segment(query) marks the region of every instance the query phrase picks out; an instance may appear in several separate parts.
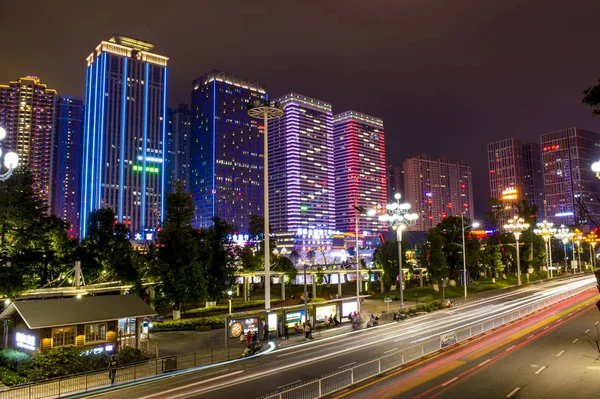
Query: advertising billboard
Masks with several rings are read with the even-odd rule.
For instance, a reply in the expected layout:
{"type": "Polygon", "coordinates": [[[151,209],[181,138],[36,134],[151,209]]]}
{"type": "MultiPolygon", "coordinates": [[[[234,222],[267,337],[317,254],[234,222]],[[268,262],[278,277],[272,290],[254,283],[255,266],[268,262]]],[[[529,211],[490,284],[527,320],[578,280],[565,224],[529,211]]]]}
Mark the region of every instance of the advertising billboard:
{"type": "Polygon", "coordinates": [[[250,316],[242,318],[234,318],[228,319],[228,324],[229,336],[235,338],[241,337],[239,335],[245,334],[249,331],[253,333],[258,333],[259,320],[259,316],[250,316]]]}
{"type": "Polygon", "coordinates": [[[294,310],[286,311],[285,314],[285,322],[288,326],[289,327],[293,326],[295,323],[302,324],[305,320],[305,313],[304,309],[299,309],[301,310],[294,310]]]}
{"type": "Polygon", "coordinates": [[[268,316],[267,323],[269,331],[277,331],[278,321],[278,317],[277,313],[268,313],[268,316]]]}
{"type": "Polygon", "coordinates": [[[323,305],[316,307],[316,321],[317,323],[321,323],[326,321],[325,319],[330,317],[330,315],[333,319],[333,316],[337,314],[337,308],[335,304],[326,304],[328,305],[323,305]]]}
{"type": "Polygon", "coordinates": [[[344,321],[350,321],[348,317],[350,313],[352,313],[356,312],[358,308],[357,306],[357,302],[356,301],[352,301],[350,302],[343,302],[342,305],[342,309],[341,320],[344,321]]]}

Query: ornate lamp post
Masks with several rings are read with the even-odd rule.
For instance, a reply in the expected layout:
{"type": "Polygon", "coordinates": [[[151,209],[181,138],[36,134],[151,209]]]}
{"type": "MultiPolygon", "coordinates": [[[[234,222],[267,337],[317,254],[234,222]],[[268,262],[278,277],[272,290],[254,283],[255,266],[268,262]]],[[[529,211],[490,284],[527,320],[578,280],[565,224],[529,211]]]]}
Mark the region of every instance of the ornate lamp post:
{"type": "Polygon", "coordinates": [[[399,281],[400,303],[400,308],[404,308],[403,293],[403,281],[402,258],[402,252],[401,248],[402,238],[402,231],[407,227],[415,225],[418,218],[417,213],[410,213],[411,204],[405,203],[400,203],[401,194],[397,193],[395,195],[396,202],[388,203],[386,207],[387,214],[381,215],[379,216],[379,220],[396,230],[397,234],[399,265],[399,281]]]}
{"type": "Polygon", "coordinates": [[[541,236],[544,239],[546,247],[547,269],[548,277],[551,278],[553,277],[552,268],[551,240],[557,229],[553,228],[553,223],[548,222],[544,220],[543,222],[537,223],[538,229],[534,229],[534,233],[541,236]]]}
{"type": "Polygon", "coordinates": [[[360,292],[361,280],[359,256],[359,220],[360,216],[367,214],[369,216],[375,215],[376,211],[372,209],[367,210],[363,207],[355,205],[352,206],[356,210],[355,227],[355,232],[356,246],[355,250],[356,258],[356,287],[357,311],[360,315],[360,292]]]}
{"type": "Polygon", "coordinates": [[[597,236],[593,233],[590,233],[586,236],[585,241],[589,244],[590,254],[590,262],[592,266],[592,270],[596,270],[596,258],[595,245],[600,241],[597,236]]]}
{"type": "Polygon", "coordinates": [[[600,179],[600,161],[596,161],[598,162],[594,162],[591,166],[592,171],[593,171],[598,179],[600,179]]]}
{"type": "Polygon", "coordinates": [[[574,232],[574,239],[577,244],[577,252],[578,258],[577,262],[579,271],[580,273],[582,271],[581,266],[581,248],[580,250],[581,241],[584,239],[583,234],[579,229],[575,229],[574,232]]]}
{"type": "Polygon", "coordinates": [[[562,241],[564,250],[565,266],[565,272],[567,271],[568,265],[567,248],[566,248],[569,241],[573,236],[573,234],[565,225],[561,225],[560,227],[555,234],[556,238],[562,241]]]}
{"type": "MultiPolygon", "coordinates": [[[[16,153],[11,151],[4,153],[0,147],[0,159],[4,160],[0,164],[1,169],[3,165],[7,169],[4,173],[0,173],[0,181],[5,181],[11,176],[13,172],[18,166],[19,158],[16,153]]],[[[0,143],[6,138],[7,134],[6,130],[2,127],[0,127],[0,143]]]]}
{"type": "Polygon", "coordinates": [[[508,220],[507,224],[504,225],[504,229],[509,232],[514,234],[516,243],[517,272],[518,285],[522,285],[521,278],[520,260],[519,243],[519,238],[522,232],[529,228],[529,224],[524,222],[524,219],[519,217],[516,214],[513,218],[508,220]]]}
{"type": "Polygon", "coordinates": [[[248,113],[250,117],[263,120],[264,146],[264,165],[263,169],[264,175],[263,183],[264,203],[264,226],[265,272],[265,310],[270,311],[270,252],[269,199],[268,170],[268,120],[282,117],[284,112],[279,103],[272,103],[267,100],[262,101],[257,99],[248,105],[248,113]]]}

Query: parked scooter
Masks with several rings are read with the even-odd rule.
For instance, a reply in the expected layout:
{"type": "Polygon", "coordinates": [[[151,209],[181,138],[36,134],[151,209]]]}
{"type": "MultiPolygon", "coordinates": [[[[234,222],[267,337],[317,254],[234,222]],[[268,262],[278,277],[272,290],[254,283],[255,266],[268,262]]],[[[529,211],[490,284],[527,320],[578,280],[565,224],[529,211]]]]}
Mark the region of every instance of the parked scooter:
{"type": "Polygon", "coordinates": [[[263,345],[261,343],[254,341],[252,341],[247,347],[241,355],[242,358],[254,355],[261,351],[263,349],[263,345]]]}

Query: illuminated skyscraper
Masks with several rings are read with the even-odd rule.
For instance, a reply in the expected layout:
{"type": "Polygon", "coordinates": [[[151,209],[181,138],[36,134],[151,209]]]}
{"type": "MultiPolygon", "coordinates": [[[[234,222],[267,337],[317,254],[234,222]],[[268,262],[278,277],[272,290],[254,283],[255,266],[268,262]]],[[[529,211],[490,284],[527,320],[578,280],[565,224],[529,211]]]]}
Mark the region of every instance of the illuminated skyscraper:
{"type": "Polygon", "coordinates": [[[387,183],[388,185],[388,201],[395,201],[395,194],[397,193],[401,194],[401,198],[404,198],[404,171],[401,164],[389,164],[388,167],[387,183]]]}
{"type": "Polygon", "coordinates": [[[510,138],[488,144],[488,160],[490,197],[499,200],[502,204],[503,209],[502,216],[502,220],[499,220],[499,227],[504,225],[507,219],[513,217],[517,212],[517,205],[524,197],[524,192],[523,179],[524,175],[522,153],[522,145],[519,139],[510,138]]]}
{"type": "Polygon", "coordinates": [[[281,104],[285,111],[284,116],[269,123],[269,187],[270,191],[269,200],[270,223],[274,233],[291,232],[295,233],[295,248],[315,249],[332,246],[330,238],[335,228],[333,128],[333,116],[330,104],[308,97],[294,93],[289,93],[275,100],[281,104]]]}
{"type": "Polygon", "coordinates": [[[264,85],[220,71],[214,70],[194,80],[191,99],[192,131],[190,145],[190,189],[195,207],[195,213],[192,221],[193,227],[210,227],[215,216],[236,226],[240,232],[247,232],[251,215],[263,216],[263,141],[262,126],[248,115],[247,104],[254,99],[264,100],[266,96],[264,85]]]}
{"type": "Polygon", "coordinates": [[[522,145],[523,173],[523,188],[524,198],[533,206],[537,207],[537,219],[543,220],[544,216],[544,202],[545,198],[544,193],[544,185],[542,169],[541,150],[539,143],[526,143],[522,145]]]}
{"type": "MultiPolygon", "coordinates": [[[[367,209],[384,206],[388,200],[387,189],[387,175],[383,120],[354,111],[347,111],[334,116],[334,153],[336,209],[336,228],[341,231],[355,231],[355,223],[359,213],[353,206],[363,207],[367,209]]],[[[372,230],[381,231],[385,226],[375,217],[359,217],[359,231],[372,230]]]]}
{"type": "Polygon", "coordinates": [[[405,193],[404,200],[412,205],[412,211],[419,215],[416,225],[408,230],[421,231],[426,231],[435,226],[445,218],[449,216],[460,216],[464,211],[464,216],[472,220],[474,216],[472,176],[471,168],[463,161],[452,162],[444,158],[434,160],[424,154],[406,159],[403,164],[405,183],[405,193]]]}
{"type": "Polygon", "coordinates": [[[166,174],[163,167],[165,154],[167,74],[167,57],[152,53],[152,44],[114,34],[108,41],[102,41],[87,58],[85,120],[82,173],[82,203],[81,218],[82,238],[86,235],[87,221],[91,212],[99,208],[110,207],[114,210],[118,221],[127,224],[136,240],[154,239],[154,231],[162,222],[164,215],[164,198],[166,174]]]}
{"type": "Polygon", "coordinates": [[[600,191],[600,181],[595,176],[590,166],[600,158],[600,134],[574,127],[541,135],[544,188],[546,203],[545,212],[548,220],[558,225],[562,224],[569,225],[583,223],[590,223],[590,217],[595,220],[600,220],[600,202],[596,199],[600,191]]]}
{"type": "Polygon", "coordinates": [[[51,213],[53,194],[53,167],[55,127],[57,99],[57,91],[50,89],[35,76],[27,76],[11,82],[7,85],[0,85],[0,125],[6,129],[7,137],[3,144],[4,151],[15,151],[19,157],[19,167],[31,171],[33,179],[33,190],[51,213]]]}
{"type": "Polygon", "coordinates": [[[81,160],[83,132],[83,114],[84,106],[82,98],[66,96],[59,96],[57,118],[56,151],[54,171],[54,190],[53,213],[62,220],[70,224],[69,235],[75,238],[79,237],[79,214],[81,206],[81,160]]]}
{"type": "Polygon", "coordinates": [[[187,104],[181,104],[175,109],[167,108],[167,155],[165,159],[167,172],[167,186],[170,191],[174,191],[178,181],[181,181],[185,192],[189,192],[189,171],[190,157],[191,117],[189,108],[187,104]]]}

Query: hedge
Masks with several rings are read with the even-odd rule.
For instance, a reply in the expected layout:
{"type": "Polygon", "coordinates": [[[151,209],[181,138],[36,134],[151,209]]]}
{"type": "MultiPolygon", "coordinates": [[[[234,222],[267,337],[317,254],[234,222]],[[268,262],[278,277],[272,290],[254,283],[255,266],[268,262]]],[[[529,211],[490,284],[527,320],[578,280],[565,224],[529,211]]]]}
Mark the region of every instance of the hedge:
{"type": "Polygon", "coordinates": [[[20,375],[16,372],[5,367],[0,367],[0,380],[4,385],[9,386],[24,384],[30,382],[27,378],[20,375]]]}
{"type": "Polygon", "coordinates": [[[17,371],[20,365],[26,365],[32,360],[31,355],[22,351],[14,349],[5,349],[0,351],[0,367],[4,367],[13,371],[17,371]]]}
{"type": "MultiPolygon", "coordinates": [[[[201,315],[209,313],[213,313],[219,311],[228,312],[229,308],[227,303],[226,305],[220,305],[214,306],[207,308],[197,308],[184,311],[186,315],[193,314],[201,315]]],[[[254,307],[260,306],[264,306],[265,302],[264,300],[252,300],[254,301],[238,302],[232,302],[232,310],[241,310],[254,307]]],[[[277,299],[272,299],[271,301],[272,305],[274,303],[281,302],[281,300],[277,299]]]]}
{"type": "Polygon", "coordinates": [[[173,320],[166,320],[159,322],[153,322],[152,332],[175,331],[194,330],[200,326],[224,326],[226,317],[221,315],[217,316],[211,316],[173,320]]]}

